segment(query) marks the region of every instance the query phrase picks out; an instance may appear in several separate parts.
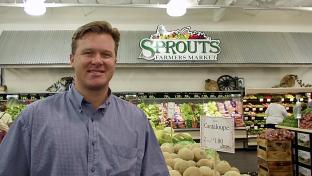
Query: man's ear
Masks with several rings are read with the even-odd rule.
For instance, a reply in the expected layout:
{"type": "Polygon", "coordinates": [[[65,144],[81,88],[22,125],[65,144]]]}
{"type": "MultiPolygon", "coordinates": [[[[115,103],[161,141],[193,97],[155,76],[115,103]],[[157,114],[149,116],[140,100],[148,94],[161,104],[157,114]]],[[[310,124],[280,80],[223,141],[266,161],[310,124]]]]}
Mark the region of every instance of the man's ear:
{"type": "Polygon", "coordinates": [[[74,61],[74,57],[73,54],[70,54],[70,64],[73,68],[74,61]]]}

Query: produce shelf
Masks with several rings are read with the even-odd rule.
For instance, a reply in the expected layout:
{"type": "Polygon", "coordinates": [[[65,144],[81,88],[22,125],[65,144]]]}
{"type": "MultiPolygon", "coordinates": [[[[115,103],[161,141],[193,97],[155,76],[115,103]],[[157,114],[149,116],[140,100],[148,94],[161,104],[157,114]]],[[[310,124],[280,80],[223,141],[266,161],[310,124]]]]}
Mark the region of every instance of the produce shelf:
{"type": "Polygon", "coordinates": [[[312,92],[312,88],[310,87],[306,88],[304,87],[300,87],[298,88],[246,88],[245,90],[245,94],[262,94],[260,93],[267,94],[279,94],[284,93],[282,94],[292,93],[290,94],[297,93],[310,93],[312,92]]]}
{"type": "Polygon", "coordinates": [[[312,134],[312,129],[305,129],[297,128],[282,126],[278,125],[275,127],[279,128],[288,129],[289,130],[301,132],[310,133],[312,134]]]}

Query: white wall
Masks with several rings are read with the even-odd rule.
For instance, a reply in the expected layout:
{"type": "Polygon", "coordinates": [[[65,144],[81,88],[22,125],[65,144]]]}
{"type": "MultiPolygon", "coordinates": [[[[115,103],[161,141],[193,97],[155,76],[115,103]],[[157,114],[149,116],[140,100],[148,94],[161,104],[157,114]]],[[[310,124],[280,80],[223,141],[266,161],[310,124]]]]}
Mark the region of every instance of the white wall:
{"type": "MultiPolygon", "coordinates": [[[[266,88],[271,87],[279,83],[280,79],[287,74],[296,74],[306,83],[312,83],[312,68],[228,68],[151,68],[132,68],[118,67],[111,83],[111,87],[114,92],[125,91],[200,91],[204,91],[204,81],[208,78],[215,80],[220,76],[226,74],[241,77],[245,79],[246,87],[253,88],[266,88]]],[[[36,68],[29,69],[19,68],[17,69],[5,69],[4,75],[5,77],[4,83],[8,86],[8,92],[44,92],[46,88],[47,88],[63,76],[68,76],[72,75],[72,70],[69,68],[52,68],[48,69],[36,68]]]]}
{"type": "MultiPolygon", "coordinates": [[[[233,8],[227,9],[220,20],[213,20],[217,10],[204,9],[200,10],[189,10],[185,16],[177,18],[168,17],[163,9],[143,9],[139,8],[135,9],[93,8],[49,8],[46,14],[40,17],[33,17],[25,15],[22,8],[18,8],[0,7],[0,33],[4,30],[72,30],[85,23],[94,20],[108,20],[115,26],[122,30],[153,31],[158,24],[164,24],[170,30],[190,25],[193,30],[222,31],[259,31],[282,32],[312,32],[312,12],[308,11],[246,11],[233,8]]],[[[216,80],[220,76],[226,74],[245,78],[246,86],[256,88],[270,87],[278,83],[281,78],[287,74],[298,74],[301,79],[308,83],[312,83],[312,71],[311,67],[299,68],[294,67],[288,68],[248,68],[244,67],[224,68],[204,67],[164,68],[144,68],[134,67],[130,68],[122,67],[117,68],[116,73],[111,83],[111,88],[115,91],[204,91],[204,80],[208,78],[216,80]]],[[[53,83],[63,76],[71,75],[71,70],[68,68],[34,68],[30,69],[25,68],[21,69],[5,69],[4,78],[4,82],[8,87],[10,92],[42,92],[53,83]]]]}

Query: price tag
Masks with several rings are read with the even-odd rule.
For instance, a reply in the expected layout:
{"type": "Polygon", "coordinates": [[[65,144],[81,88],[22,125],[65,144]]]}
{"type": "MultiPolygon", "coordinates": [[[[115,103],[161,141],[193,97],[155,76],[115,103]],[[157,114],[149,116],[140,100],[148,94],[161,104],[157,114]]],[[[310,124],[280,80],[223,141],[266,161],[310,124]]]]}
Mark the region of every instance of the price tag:
{"type": "Polygon", "coordinates": [[[263,108],[259,108],[260,111],[263,111],[263,108]]]}
{"type": "Polygon", "coordinates": [[[246,120],[250,119],[246,116],[243,118],[246,120]]]}
{"type": "Polygon", "coordinates": [[[303,100],[303,98],[300,98],[301,103],[303,100]]]}
{"type": "Polygon", "coordinates": [[[256,108],[252,108],[252,111],[256,111],[256,108]]]}
{"type": "Polygon", "coordinates": [[[181,95],[180,94],[176,94],[175,97],[176,98],[181,98],[181,95]]]}
{"type": "Polygon", "coordinates": [[[259,126],[254,126],[254,130],[255,128],[257,131],[258,127],[259,126]]]}
{"type": "Polygon", "coordinates": [[[262,128],[264,128],[264,125],[262,124],[259,126],[262,128]]]}
{"type": "Polygon", "coordinates": [[[267,102],[271,102],[271,99],[267,99],[267,102]]]}
{"type": "Polygon", "coordinates": [[[284,108],[287,110],[289,110],[289,107],[284,108]]]}
{"type": "Polygon", "coordinates": [[[175,103],[173,102],[168,102],[167,109],[168,118],[171,119],[175,118],[174,117],[175,107],[175,103]]]}
{"type": "Polygon", "coordinates": [[[252,124],[251,127],[254,127],[254,124],[252,124]]]}
{"type": "Polygon", "coordinates": [[[252,120],[255,120],[255,117],[253,115],[252,120]]]}
{"type": "Polygon", "coordinates": [[[267,116],[262,117],[265,119],[267,119],[267,116]]]}
{"type": "Polygon", "coordinates": [[[263,98],[260,98],[259,101],[262,102],[263,102],[263,98]]]}
{"type": "Polygon", "coordinates": [[[243,102],[247,102],[246,98],[245,100],[244,98],[243,102]]]}
{"type": "Polygon", "coordinates": [[[294,98],[290,98],[290,101],[294,101],[294,98]]]}
{"type": "Polygon", "coordinates": [[[249,111],[249,108],[245,108],[245,111],[249,111]]]}
{"type": "Polygon", "coordinates": [[[284,100],[284,98],[281,98],[282,103],[284,100]]]}

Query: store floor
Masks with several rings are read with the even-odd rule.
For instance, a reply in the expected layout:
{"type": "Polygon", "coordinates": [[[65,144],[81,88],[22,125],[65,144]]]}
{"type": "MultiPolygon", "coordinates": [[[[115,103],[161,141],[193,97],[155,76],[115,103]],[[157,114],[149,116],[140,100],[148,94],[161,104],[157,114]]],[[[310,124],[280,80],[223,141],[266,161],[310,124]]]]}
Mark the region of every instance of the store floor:
{"type": "Polygon", "coordinates": [[[234,154],[230,153],[226,153],[220,152],[219,153],[221,160],[225,160],[229,162],[231,166],[236,167],[242,172],[240,173],[250,173],[257,172],[258,168],[257,167],[257,153],[256,149],[238,149],[240,150],[236,150],[234,154]]]}

